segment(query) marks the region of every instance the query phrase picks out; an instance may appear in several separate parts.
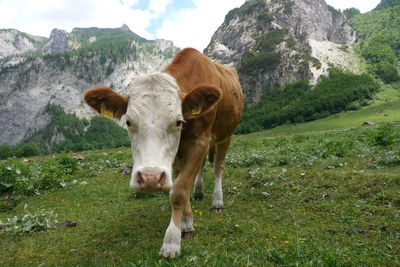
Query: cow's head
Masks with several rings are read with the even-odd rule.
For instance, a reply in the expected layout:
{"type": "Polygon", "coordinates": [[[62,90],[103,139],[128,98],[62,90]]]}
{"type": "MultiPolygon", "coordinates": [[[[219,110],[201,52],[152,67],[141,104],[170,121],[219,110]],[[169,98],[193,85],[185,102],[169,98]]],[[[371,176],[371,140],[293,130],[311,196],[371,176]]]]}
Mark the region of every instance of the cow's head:
{"type": "Polygon", "coordinates": [[[134,164],[131,177],[130,186],[135,189],[149,192],[169,189],[172,185],[172,167],[178,148],[182,129],[186,121],[195,119],[204,115],[211,111],[221,98],[222,93],[219,89],[209,85],[199,86],[185,96],[180,90],[175,79],[167,73],[156,73],[136,78],[128,90],[128,96],[122,96],[111,89],[106,87],[99,87],[88,90],[84,96],[86,103],[99,113],[109,115],[126,123],[131,142],[134,164]]]}

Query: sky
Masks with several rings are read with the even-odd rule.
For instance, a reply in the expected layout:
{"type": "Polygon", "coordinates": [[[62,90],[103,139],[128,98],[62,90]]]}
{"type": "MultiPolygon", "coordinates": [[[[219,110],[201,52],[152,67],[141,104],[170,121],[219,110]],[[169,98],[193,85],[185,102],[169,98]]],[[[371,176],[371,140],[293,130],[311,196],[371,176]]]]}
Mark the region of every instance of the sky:
{"type": "MultiPolygon", "coordinates": [[[[201,51],[208,45],[213,34],[223,22],[226,14],[232,9],[241,6],[246,0],[34,0],[0,0],[0,28],[12,28],[35,35],[49,37],[51,30],[55,28],[65,30],[69,32],[76,27],[118,28],[126,23],[132,31],[147,39],[163,39],[172,40],[177,47],[194,47],[201,51]]],[[[381,0],[325,0],[328,4],[338,9],[344,9],[352,7],[356,7],[363,13],[375,8],[381,0]]]]}

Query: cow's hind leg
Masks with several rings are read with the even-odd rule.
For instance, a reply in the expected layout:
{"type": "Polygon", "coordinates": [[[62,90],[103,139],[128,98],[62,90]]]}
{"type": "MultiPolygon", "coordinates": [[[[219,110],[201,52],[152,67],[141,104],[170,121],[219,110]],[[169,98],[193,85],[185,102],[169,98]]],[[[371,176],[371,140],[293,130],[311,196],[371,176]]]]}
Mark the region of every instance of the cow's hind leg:
{"type": "Polygon", "coordinates": [[[194,189],[194,198],[198,200],[202,200],[204,198],[204,194],[203,175],[203,171],[205,163],[205,160],[204,160],[199,172],[198,173],[196,177],[194,189]]]}
{"type": "Polygon", "coordinates": [[[212,211],[216,212],[220,212],[223,208],[223,203],[222,180],[223,172],[225,165],[225,158],[229,147],[231,142],[231,137],[229,137],[226,141],[222,143],[216,144],[216,151],[214,161],[214,166],[215,184],[212,202],[212,211]]]}

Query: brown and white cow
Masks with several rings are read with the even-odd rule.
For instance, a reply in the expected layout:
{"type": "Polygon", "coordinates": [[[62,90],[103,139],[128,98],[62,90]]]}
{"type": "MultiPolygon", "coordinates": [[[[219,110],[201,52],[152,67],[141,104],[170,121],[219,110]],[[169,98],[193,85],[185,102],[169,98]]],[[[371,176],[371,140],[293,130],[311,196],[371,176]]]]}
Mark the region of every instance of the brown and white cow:
{"type": "Polygon", "coordinates": [[[203,190],[202,171],[207,153],[214,163],[215,185],[212,203],[212,210],[219,211],[223,208],[222,177],[225,157],[230,144],[233,132],[241,117],[243,109],[243,96],[237,73],[231,68],[212,62],[209,58],[192,48],[186,48],[176,54],[172,62],[161,72],[138,77],[129,87],[126,96],[121,96],[109,88],[99,87],[88,90],[85,94],[85,102],[99,113],[108,112],[115,118],[124,120],[126,122],[133,152],[134,164],[130,184],[132,188],[147,192],[170,189],[170,200],[172,207],[171,221],[166,231],[160,254],[165,257],[174,258],[180,254],[181,231],[183,236],[190,236],[193,229],[193,216],[189,199],[190,191],[195,181],[195,197],[202,198],[203,190]],[[173,182],[172,173],[176,177],[173,182]]]}

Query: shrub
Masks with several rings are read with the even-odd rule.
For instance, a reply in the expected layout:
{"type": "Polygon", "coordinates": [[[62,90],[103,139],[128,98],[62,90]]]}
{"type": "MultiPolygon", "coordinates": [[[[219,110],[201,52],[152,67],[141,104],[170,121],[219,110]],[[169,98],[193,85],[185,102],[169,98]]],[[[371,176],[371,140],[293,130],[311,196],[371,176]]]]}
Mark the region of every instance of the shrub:
{"type": "Polygon", "coordinates": [[[42,151],[36,143],[30,142],[30,143],[18,145],[15,148],[15,156],[20,157],[25,157],[36,156],[42,154],[42,151]]]}
{"type": "Polygon", "coordinates": [[[288,32],[287,30],[276,30],[267,33],[261,38],[253,48],[249,50],[244,53],[238,66],[238,71],[244,74],[253,75],[260,71],[267,70],[271,70],[275,68],[280,63],[280,59],[281,55],[275,51],[277,45],[283,41],[288,32]]]}
{"type": "Polygon", "coordinates": [[[355,16],[361,14],[360,10],[355,8],[347,8],[349,9],[345,9],[343,12],[346,16],[349,20],[350,19],[355,16]]]}
{"type": "Polygon", "coordinates": [[[397,69],[394,65],[389,63],[385,61],[383,61],[376,65],[375,71],[382,80],[387,83],[394,82],[398,81],[400,78],[398,74],[398,70],[397,69]]]}
{"type": "Polygon", "coordinates": [[[11,161],[0,162],[0,193],[2,193],[13,190],[14,189],[16,180],[21,179],[28,179],[30,175],[30,171],[26,165],[18,161],[13,160],[11,161]]]}
{"type": "Polygon", "coordinates": [[[13,148],[11,146],[7,145],[0,145],[0,159],[5,159],[9,157],[13,156],[13,148]]]}
{"type": "Polygon", "coordinates": [[[56,219],[57,215],[51,210],[47,211],[43,210],[40,210],[34,213],[28,213],[21,217],[15,216],[11,218],[7,218],[5,222],[0,221],[0,229],[4,228],[4,231],[15,235],[17,234],[32,233],[30,232],[40,231],[48,229],[53,228],[57,222],[56,219]]]}
{"type": "MultiPolygon", "coordinates": [[[[72,114],[66,114],[60,106],[49,105],[45,108],[45,112],[49,113],[52,117],[48,125],[38,131],[26,141],[31,143],[35,142],[40,144],[42,150],[47,153],[58,152],[80,151],[94,149],[112,148],[131,145],[126,130],[121,127],[113,121],[109,119],[100,117],[95,117],[90,120],[81,119],[72,114]],[[61,135],[66,139],[57,143],[53,142],[53,135],[61,135]]],[[[23,156],[18,154],[17,154],[17,156],[23,156]]]]}
{"type": "Polygon", "coordinates": [[[378,90],[379,86],[369,75],[360,75],[348,74],[332,69],[328,78],[322,78],[319,84],[312,91],[306,80],[293,83],[280,88],[272,88],[265,90],[260,103],[246,109],[242,119],[236,131],[239,134],[247,133],[260,130],[260,127],[264,129],[272,128],[287,123],[297,123],[319,119],[344,110],[358,108],[354,102],[369,98],[378,90]]]}
{"type": "Polygon", "coordinates": [[[373,133],[372,139],[374,144],[379,146],[386,147],[392,145],[396,140],[400,140],[400,135],[395,130],[391,124],[384,124],[379,127],[377,131],[373,133]]]}
{"type": "Polygon", "coordinates": [[[70,172],[70,169],[66,168],[60,168],[60,165],[53,161],[42,162],[40,161],[32,163],[25,163],[15,160],[0,162],[0,193],[11,191],[21,195],[28,195],[39,194],[43,190],[47,190],[59,186],[66,174],[70,172]]]}
{"type": "Polygon", "coordinates": [[[72,174],[76,171],[77,171],[79,167],[79,163],[78,159],[72,158],[67,156],[63,156],[63,157],[57,159],[57,163],[61,165],[63,168],[65,173],[68,174],[72,174]]]}

